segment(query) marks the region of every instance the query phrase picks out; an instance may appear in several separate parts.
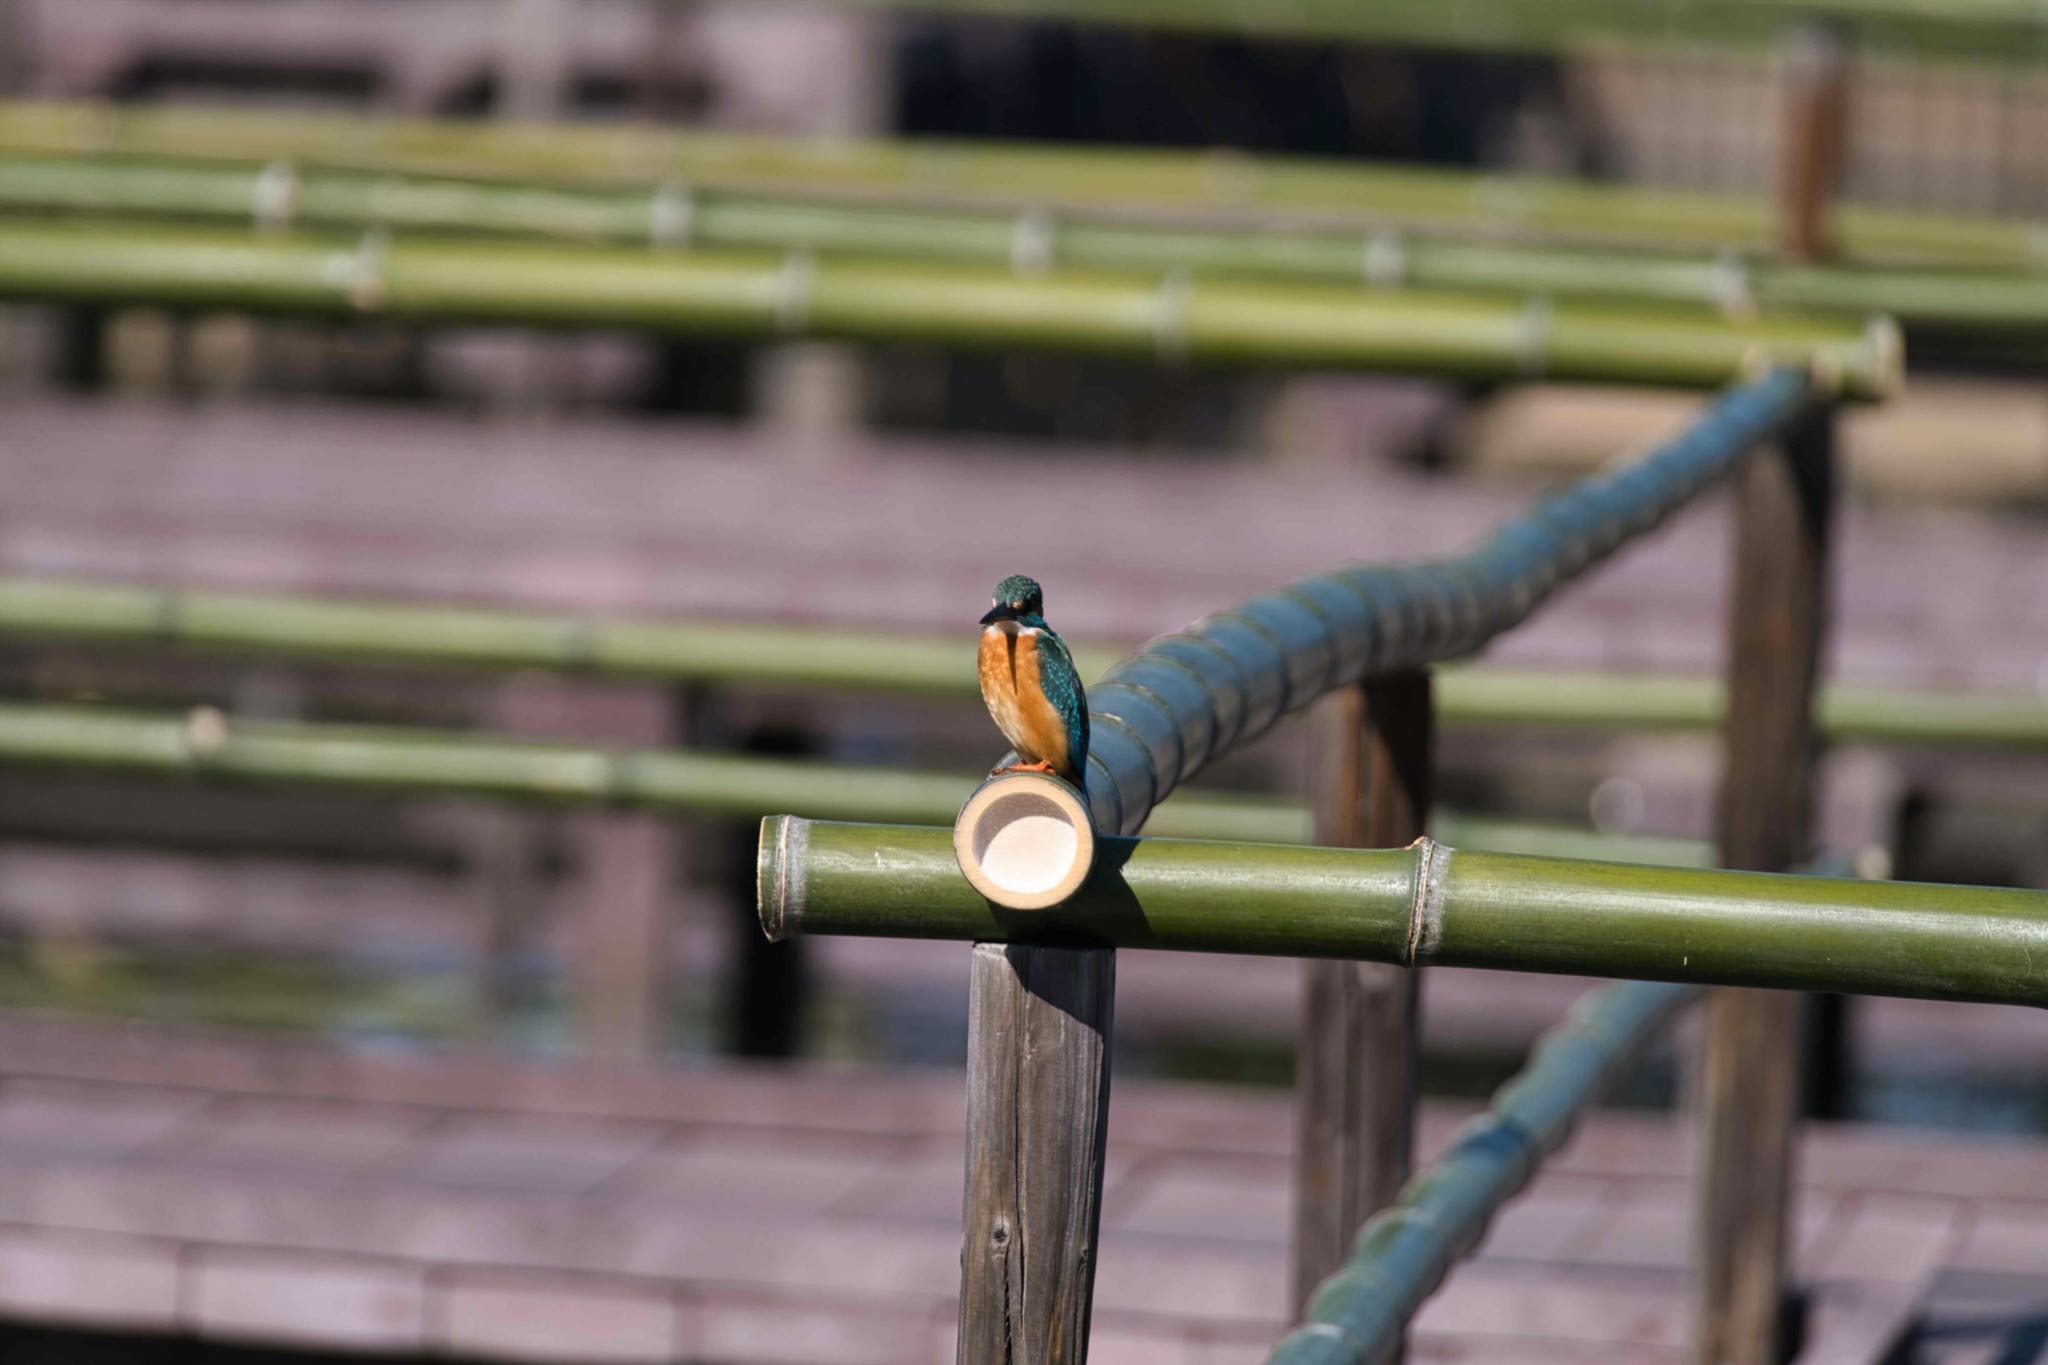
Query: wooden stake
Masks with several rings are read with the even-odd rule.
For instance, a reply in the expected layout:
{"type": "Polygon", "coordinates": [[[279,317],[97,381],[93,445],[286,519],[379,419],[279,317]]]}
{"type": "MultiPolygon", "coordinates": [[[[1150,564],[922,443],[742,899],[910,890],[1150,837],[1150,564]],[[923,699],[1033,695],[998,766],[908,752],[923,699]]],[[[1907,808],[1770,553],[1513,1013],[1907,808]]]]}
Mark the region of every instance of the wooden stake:
{"type": "Polygon", "coordinates": [[[1082,1365],[1086,1362],[1103,1174],[1110,1077],[1108,1052],[1114,992],[1113,951],[975,944],[970,983],[966,1200],[957,1360],[962,1365],[1082,1365]]]}
{"type": "MultiPolygon", "coordinates": [[[[1758,871],[1786,871],[1806,854],[1815,738],[1811,713],[1827,607],[1828,521],[1832,497],[1833,417],[1826,412],[1813,414],[1788,433],[1782,449],[1763,452],[1742,472],[1738,487],[1739,517],[1729,639],[1729,700],[1719,818],[1722,859],[1727,867],[1758,871]]],[[[1696,1359],[1702,1365],[1770,1365],[1784,1358],[1786,1247],[1793,1178],[1793,1132],[1800,1090],[1802,999],[1791,993],[1725,988],[1710,993],[1700,1083],[1701,1114],[1696,1359]]]]}
{"type": "MultiPolygon", "coordinates": [[[[1297,1134],[1292,1309],[1297,1316],[1317,1284],[1340,1265],[1356,1232],[1373,1213],[1390,1203],[1410,1170],[1419,1051],[1419,973],[1393,965],[1318,960],[1305,964],[1297,1085],[1297,1134]]],[[[1433,719],[1430,677],[1411,670],[1334,693],[1319,705],[1311,798],[1318,846],[1404,847],[1423,833],[1430,799],[1433,719]]]]}
{"type": "MultiPolygon", "coordinates": [[[[1738,520],[1728,639],[1728,694],[1718,826],[1723,865],[1743,870],[1787,871],[1807,855],[1815,745],[1813,709],[1827,609],[1828,531],[1833,492],[1834,418],[1819,410],[1790,428],[1779,448],[1758,454],[1737,477],[1738,520]]],[[[1709,994],[1698,1090],[1701,1131],[1697,1221],[1695,1358],[1699,1365],[1772,1365],[1788,1356],[1791,1334],[1785,1311],[1788,1230],[1807,1007],[1800,997],[1780,992],[1720,988],[1709,994]]],[[[1780,250],[1793,261],[1815,260],[1830,251],[1832,206],[1846,157],[1848,80],[1846,49],[1838,33],[1817,26],[1800,32],[1792,52],[1780,204],[1780,250]]]]}
{"type": "Polygon", "coordinates": [[[1833,216],[1836,197],[1846,168],[1848,145],[1849,63],[1845,40],[1838,32],[1819,24],[1799,31],[1789,53],[1785,143],[1781,165],[1779,247],[1784,256],[1798,262],[1813,262],[1834,254],[1833,216]]]}
{"type": "Polygon", "coordinates": [[[563,823],[577,864],[565,897],[574,940],[574,994],[578,1041],[589,1054],[618,1058],[642,1058],[657,1047],[666,998],[668,905],[673,863],[672,823],[650,813],[577,813],[563,823]]]}

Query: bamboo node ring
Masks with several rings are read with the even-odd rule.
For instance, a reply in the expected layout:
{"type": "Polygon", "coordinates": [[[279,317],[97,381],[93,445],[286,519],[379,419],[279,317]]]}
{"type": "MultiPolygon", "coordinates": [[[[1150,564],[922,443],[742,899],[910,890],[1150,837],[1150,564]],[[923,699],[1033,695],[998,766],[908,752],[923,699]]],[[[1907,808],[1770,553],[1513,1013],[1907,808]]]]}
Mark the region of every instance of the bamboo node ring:
{"type": "Polygon", "coordinates": [[[221,748],[229,737],[228,718],[220,709],[212,706],[198,706],[189,711],[180,732],[180,744],[188,758],[203,758],[221,748]]]}
{"type": "Polygon", "coordinates": [[[695,193],[688,185],[674,180],[664,180],[655,189],[649,205],[649,243],[656,248],[670,249],[688,246],[694,229],[697,209],[695,193]]]}
{"type": "Polygon", "coordinates": [[[1719,254],[1713,267],[1712,288],[1715,303],[1724,316],[1735,319],[1748,319],[1756,314],[1756,301],[1748,262],[1738,250],[1728,249],[1719,254]]]}
{"type": "Polygon", "coordinates": [[[1178,363],[1185,359],[1188,348],[1187,319],[1192,284],[1186,269],[1176,267],[1163,276],[1156,299],[1153,330],[1157,356],[1164,363],[1178,363]]]}
{"type": "Polygon", "coordinates": [[[1409,846],[1416,855],[1414,882],[1404,960],[1405,966],[1416,967],[1432,958],[1441,940],[1445,893],[1445,885],[1452,849],[1424,835],[1409,846]]]}
{"type": "Polygon", "coordinates": [[[1548,294],[1537,294],[1530,297],[1518,317],[1515,326],[1514,346],[1517,369],[1524,377],[1533,378],[1541,376],[1546,368],[1546,354],[1554,319],[1554,306],[1548,294]]]}
{"type": "Polygon", "coordinates": [[[280,158],[270,161],[254,179],[251,189],[251,212],[255,229],[262,233],[273,233],[287,228],[296,213],[299,197],[299,182],[297,173],[291,161],[280,158]]]}
{"type": "Polygon", "coordinates": [[[1375,288],[1388,289],[1399,288],[1406,282],[1409,268],[1409,252],[1405,238],[1397,231],[1383,230],[1372,234],[1364,242],[1361,258],[1362,271],[1366,282],[1375,288]]]}
{"type": "Polygon", "coordinates": [[[817,268],[815,259],[808,251],[793,251],[786,258],[775,283],[774,320],[777,331],[784,336],[801,335],[809,325],[813,290],[817,268]]]}
{"type": "Polygon", "coordinates": [[[1057,232],[1056,220],[1050,210],[1042,206],[1029,208],[1018,214],[1013,225],[1010,247],[1010,266],[1013,272],[1022,275],[1037,275],[1048,271],[1054,264],[1057,232]]]}

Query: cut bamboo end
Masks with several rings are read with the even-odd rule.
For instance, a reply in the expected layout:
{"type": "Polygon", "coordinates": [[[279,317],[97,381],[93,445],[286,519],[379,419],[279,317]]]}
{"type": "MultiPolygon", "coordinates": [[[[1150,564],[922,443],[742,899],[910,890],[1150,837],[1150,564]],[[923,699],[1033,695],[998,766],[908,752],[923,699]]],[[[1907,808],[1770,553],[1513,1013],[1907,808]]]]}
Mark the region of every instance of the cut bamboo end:
{"type": "Polygon", "coordinates": [[[992,777],[971,795],[955,820],[953,840],[957,861],[968,881],[990,902],[1010,910],[1044,910],[1070,898],[1087,878],[1095,856],[1096,838],[1086,802],[1075,787],[1045,774],[1017,772],[992,777]]]}

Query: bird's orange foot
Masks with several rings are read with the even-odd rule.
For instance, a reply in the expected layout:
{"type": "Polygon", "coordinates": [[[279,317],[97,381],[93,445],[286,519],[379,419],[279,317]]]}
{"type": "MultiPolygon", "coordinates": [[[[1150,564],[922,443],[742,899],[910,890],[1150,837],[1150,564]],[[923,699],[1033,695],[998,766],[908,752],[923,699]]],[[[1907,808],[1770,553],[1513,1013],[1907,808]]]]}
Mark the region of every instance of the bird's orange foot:
{"type": "Polygon", "coordinates": [[[991,771],[991,777],[1013,772],[1033,772],[1056,776],[1056,768],[1048,761],[1040,760],[1035,762],[1013,764],[999,767],[991,771]]]}

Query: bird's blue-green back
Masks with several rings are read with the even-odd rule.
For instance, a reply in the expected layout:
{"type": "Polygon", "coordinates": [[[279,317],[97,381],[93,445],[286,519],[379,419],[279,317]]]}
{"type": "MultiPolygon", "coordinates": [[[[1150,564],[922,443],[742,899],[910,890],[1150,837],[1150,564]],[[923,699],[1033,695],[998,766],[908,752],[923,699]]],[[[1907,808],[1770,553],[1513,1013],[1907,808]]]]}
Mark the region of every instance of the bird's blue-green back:
{"type": "Polygon", "coordinates": [[[1085,782],[1087,753],[1090,733],[1088,709],[1084,688],[1067,646],[1036,612],[1019,618],[1019,625],[1038,629],[1039,679],[1043,692],[1066,726],[1069,754],[1077,780],[1085,782]]]}

